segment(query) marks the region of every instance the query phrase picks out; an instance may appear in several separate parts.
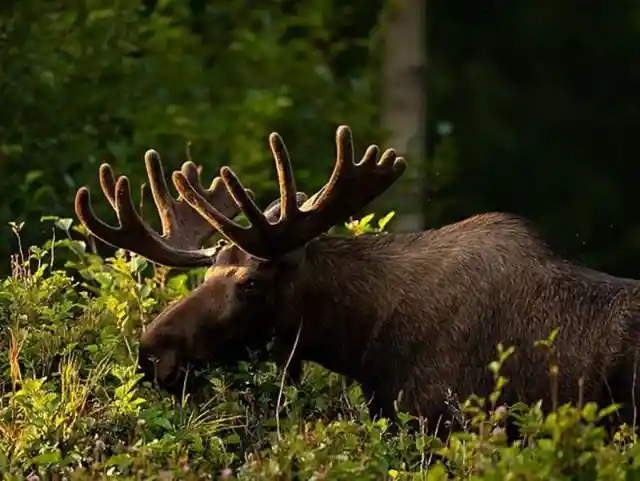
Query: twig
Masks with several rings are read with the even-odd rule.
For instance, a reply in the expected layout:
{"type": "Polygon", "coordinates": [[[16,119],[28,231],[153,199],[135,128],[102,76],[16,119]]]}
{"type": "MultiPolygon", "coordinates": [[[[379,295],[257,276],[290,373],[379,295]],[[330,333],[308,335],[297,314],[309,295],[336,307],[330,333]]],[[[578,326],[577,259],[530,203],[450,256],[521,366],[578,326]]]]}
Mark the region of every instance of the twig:
{"type": "Polygon", "coordinates": [[[633,417],[633,422],[632,426],[633,432],[635,432],[637,420],[637,414],[636,393],[636,389],[637,367],[637,353],[635,353],[634,356],[633,380],[632,387],[632,395],[633,417]]]}
{"type": "Polygon", "coordinates": [[[295,352],[300,337],[303,324],[303,321],[301,320],[291,351],[283,369],[282,378],[281,377],[280,387],[277,399],[276,410],[276,425],[278,437],[279,440],[282,440],[280,429],[280,419],[279,415],[280,411],[281,400],[284,388],[284,382],[288,368],[295,352]]]}

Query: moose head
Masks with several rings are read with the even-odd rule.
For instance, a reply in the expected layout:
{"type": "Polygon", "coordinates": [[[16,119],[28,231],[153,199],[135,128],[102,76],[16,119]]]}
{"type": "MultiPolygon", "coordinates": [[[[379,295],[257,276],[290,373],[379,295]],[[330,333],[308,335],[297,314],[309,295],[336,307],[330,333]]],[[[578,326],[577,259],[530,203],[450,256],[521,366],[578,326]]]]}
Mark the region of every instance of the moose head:
{"type": "Polygon", "coordinates": [[[299,327],[315,300],[314,292],[331,272],[317,267],[314,262],[318,255],[316,245],[333,226],[344,222],[391,186],[405,170],[407,162],[390,148],[381,155],[378,146],[369,146],[360,162],[355,163],[352,136],[348,127],[342,125],[336,131],[337,159],[329,180],[317,193],[310,197],[297,189],[288,152],[280,134],[271,133],[269,142],[276,166],[280,196],[263,211],[255,204],[253,192],[245,188],[230,167],[223,166],[207,190],[202,186],[196,166],[190,161],[184,163],[180,171],[173,172],[172,181],[179,194],[178,199],[172,196],[165,181],[160,157],[155,150],[146,151],[145,162],[151,192],[161,220],[162,234],[155,233],[142,219],[133,206],[129,181],[125,175],[116,180],[109,164],[101,164],[99,175],[102,191],[117,215],[119,226],[113,227],[100,220],[92,210],[89,190],[84,186],[77,191],[75,202],[75,213],[89,232],[109,245],[136,253],[160,265],[183,268],[208,266],[204,282],[184,298],[166,308],[147,328],[140,341],[139,364],[144,373],[170,391],[178,391],[184,382],[184,367],[212,361],[233,360],[244,347],[266,343],[275,333],[289,341],[299,327]],[[223,237],[222,247],[202,248],[203,243],[218,231],[223,237]],[[244,227],[232,220],[241,212],[251,225],[244,227]]]}

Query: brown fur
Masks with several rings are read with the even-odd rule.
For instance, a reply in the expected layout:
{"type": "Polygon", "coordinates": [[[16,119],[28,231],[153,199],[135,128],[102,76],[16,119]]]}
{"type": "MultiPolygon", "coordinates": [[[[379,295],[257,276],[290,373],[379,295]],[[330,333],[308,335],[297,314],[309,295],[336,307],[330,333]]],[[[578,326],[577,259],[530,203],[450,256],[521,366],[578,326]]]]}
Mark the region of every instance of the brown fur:
{"type": "MultiPolygon", "coordinates": [[[[159,316],[141,339],[141,358],[153,353],[162,359],[167,349],[177,351],[180,361],[213,360],[233,346],[264,340],[273,335],[286,346],[292,346],[301,321],[303,326],[295,355],[296,361],[311,360],[360,382],[371,402],[371,413],[393,417],[393,402],[402,390],[401,408],[427,417],[431,423],[447,411],[445,403],[447,389],[463,399],[473,393],[486,396],[493,385],[487,365],[496,358],[496,344],[515,345],[516,351],[502,371],[510,380],[504,390],[503,402],[534,402],[540,398],[549,406],[551,392],[547,354],[533,342],[546,338],[555,327],[561,328],[555,343],[560,370],[557,389],[559,402],[578,401],[580,377],[584,379],[584,401],[624,403],[623,420],[632,423],[635,410],[631,403],[637,391],[633,384],[640,329],[640,282],[615,277],[569,263],[551,252],[533,229],[522,218],[494,213],[476,216],[457,223],[419,233],[350,237],[324,235],[276,261],[257,261],[233,246],[224,247],[206,281],[185,299],[159,316]]],[[[164,385],[173,377],[165,373],[164,385]]]]}

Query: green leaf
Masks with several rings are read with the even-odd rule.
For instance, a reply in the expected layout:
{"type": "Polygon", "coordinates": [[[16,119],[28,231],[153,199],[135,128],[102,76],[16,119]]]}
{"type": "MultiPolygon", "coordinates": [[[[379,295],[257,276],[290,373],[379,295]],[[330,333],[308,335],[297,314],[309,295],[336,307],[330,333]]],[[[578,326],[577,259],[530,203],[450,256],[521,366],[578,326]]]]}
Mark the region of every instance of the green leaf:
{"type": "Polygon", "coordinates": [[[32,462],[39,465],[49,465],[59,463],[62,459],[60,451],[56,449],[57,450],[48,451],[41,454],[33,458],[32,457],[32,462]]]}
{"type": "Polygon", "coordinates": [[[396,212],[392,211],[386,215],[378,221],[378,227],[381,231],[384,230],[387,225],[394,216],[396,212]]]}
{"type": "Polygon", "coordinates": [[[24,184],[28,185],[32,183],[43,176],[43,172],[40,170],[33,170],[35,171],[30,171],[26,174],[24,184]]]}
{"type": "Polygon", "coordinates": [[[621,405],[619,404],[612,404],[602,409],[601,409],[598,414],[597,419],[598,417],[598,420],[602,419],[614,413],[620,409],[621,405]]]}
{"type": "Polygon", "coordinates": [[[54,223],[58,228],[66,232],[68,232],[73,222],[73,219],[69,218],[58,218],[54,223]]]}
{"type": "Polygon", "coordinates": [[[142,271],[147,267],[148,263],[148,262],[144,257],[138,256],[134,256],[131,260],[129,264],[129,267],[132,273],[136,274],[142,271]]]}
{"type": "Polygon", "coordinates": [[[497,374],[500,370],[501,365],[500,364],[498,361],[492,361],[488,366],[489,369],[492,373],[497,374]]]}
{"type": "Polygon", "coordinates": [[[123,470],[131,465],[132,461],[129,455],[124,453],[120,453],[110,457],[105,463],[106,466],[116,466],[123,470]]]}
{"type": "Polygon", "coordinates": [[[590,402],[586,404],[582,410],[582,417],[588,422],[592,422],[596,420],[597,412],[597,404],[592,402],[590,402]]]}
{"type": "Polygon", "coordinates": [[[241,439],[239,435],[234,433],[224,438],[224,442],[227,444],[237,444],[241,443],[241,439]]]}

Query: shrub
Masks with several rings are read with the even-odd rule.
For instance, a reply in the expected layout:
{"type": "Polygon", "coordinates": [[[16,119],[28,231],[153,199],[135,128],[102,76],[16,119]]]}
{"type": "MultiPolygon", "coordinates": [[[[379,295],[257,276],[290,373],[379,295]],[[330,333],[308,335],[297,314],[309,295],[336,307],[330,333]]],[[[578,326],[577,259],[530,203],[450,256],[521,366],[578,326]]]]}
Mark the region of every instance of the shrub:
{"type": "MultiPolygon", "coordinates": [[[[0,469],[5,479],[183,479],[292,479],[296,472],[301,479],[420,479],[519,480],[640,480],[640,449],[634,431],[624,425],[610,441],[596,421],[617,407],[563,405],[545,416],[539,405],[500,406],[500,389],[509,381],[500,375],[501,364],[514,350],[500,345],[496,361],[487,367],[494,373],[495,392],[485,400],[474,396],[454,406],[463,420],[464,430],[450,434],[445,442],[424,433],[422,420],[400,412],[399,430],[391,434],[386,420],[371,421],[360,388],[315,364],[306,365],[301,388],[281,384],[282,373],[271,362],[240,362],[234,369],[200,372],[207,384],[201,394],[179,398],[168,397],[143,382],[135,370],[137,339],[142,328],[163,308],[201,281],[203,272],[198,269],[169,276],[165,271],[154,272],[143,258],[120,251],[104,259],[89,250],[85,242],[71,239],[72,220],[52,218],[61,237],[20,251],[12,257],[12,273],[0,284],[0,469]],[[508,444],[503,427],[508,418],[518,422],[526,434],[521,441],[508,444]],[[59,255],[69,253],[61,267],[59,255]]],[[[345,226],[355,234],[383,230],[392,213],[372,225],[372,215],[345,226]]],[[[19,240],[20,225],[12,225],[19,240]]],[[[540,341],[548,347],[554,339],[540,341]]]]}

